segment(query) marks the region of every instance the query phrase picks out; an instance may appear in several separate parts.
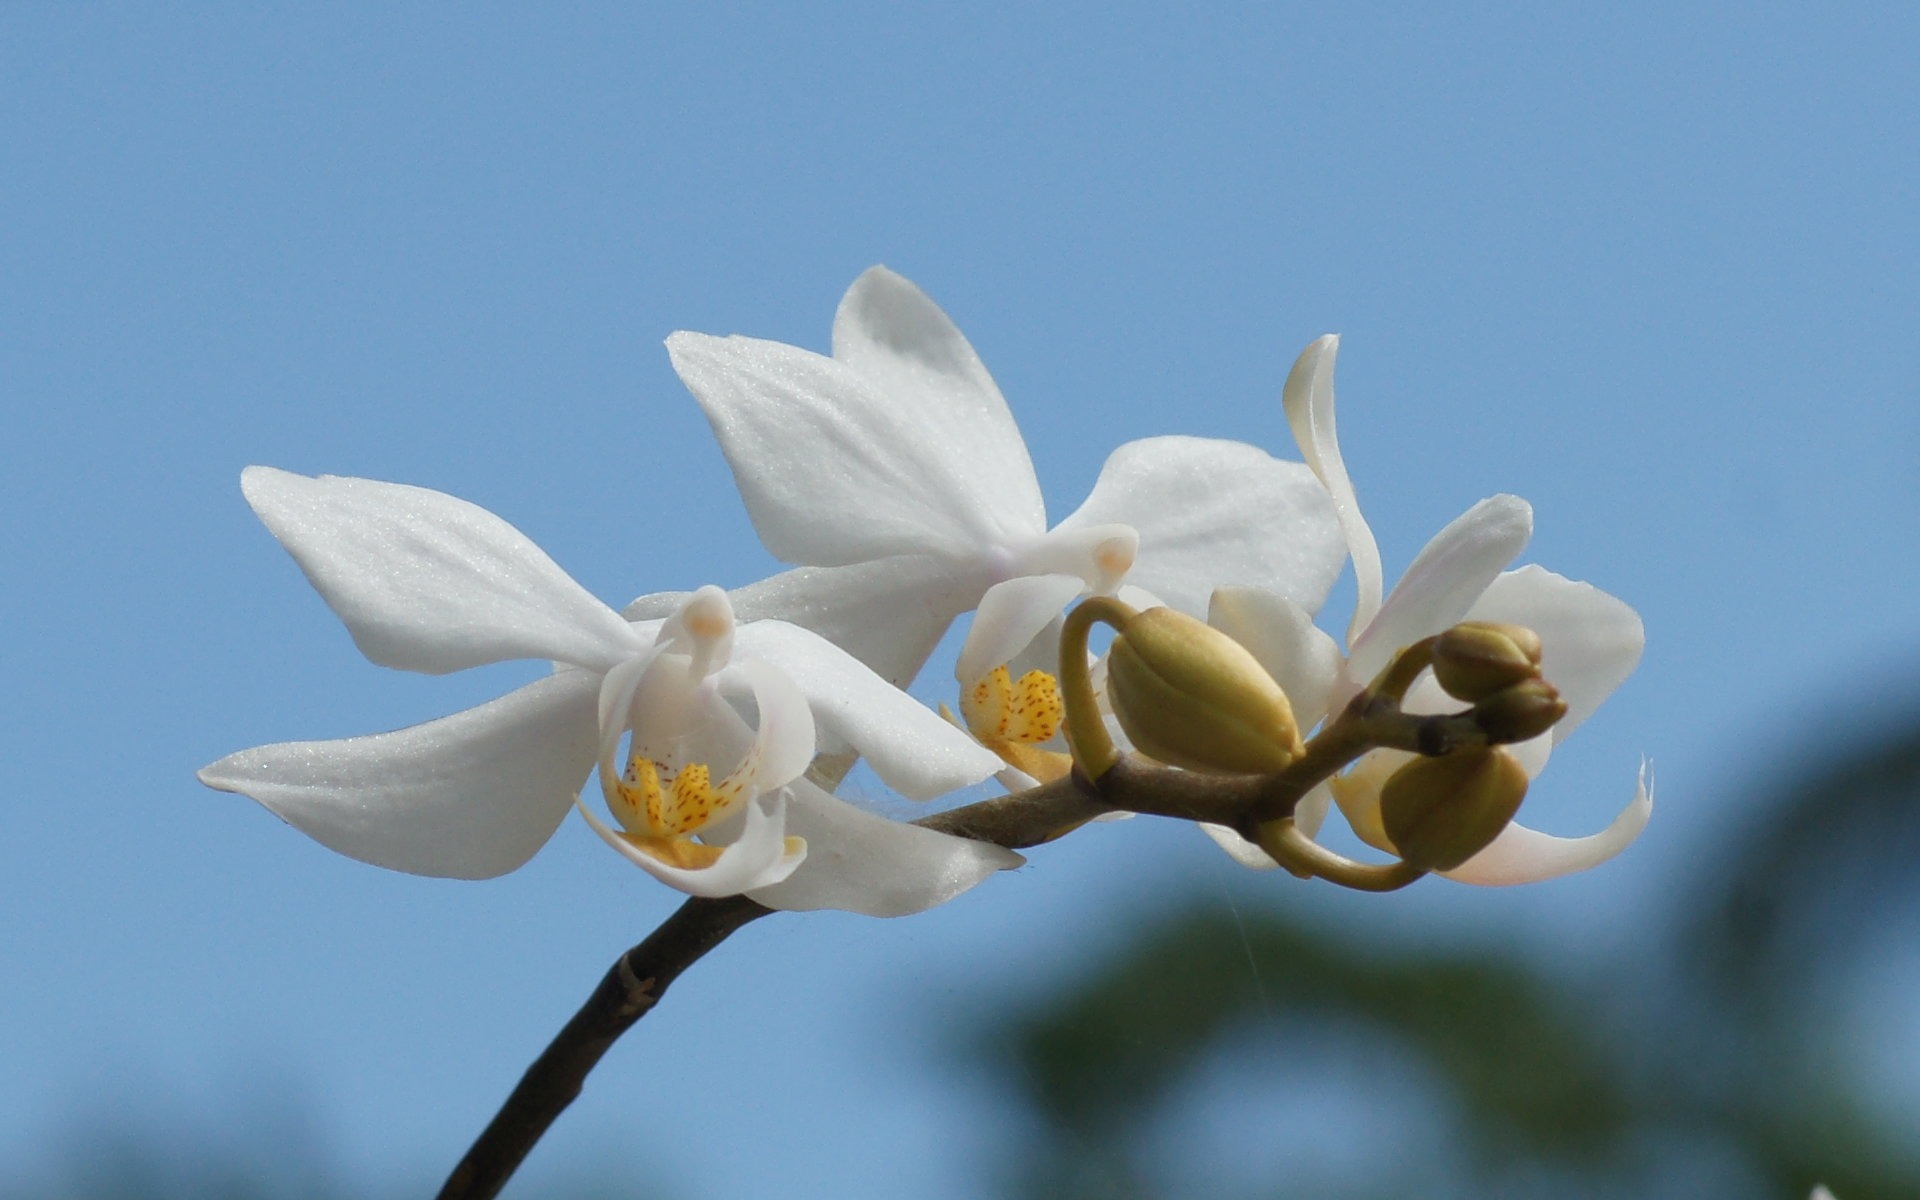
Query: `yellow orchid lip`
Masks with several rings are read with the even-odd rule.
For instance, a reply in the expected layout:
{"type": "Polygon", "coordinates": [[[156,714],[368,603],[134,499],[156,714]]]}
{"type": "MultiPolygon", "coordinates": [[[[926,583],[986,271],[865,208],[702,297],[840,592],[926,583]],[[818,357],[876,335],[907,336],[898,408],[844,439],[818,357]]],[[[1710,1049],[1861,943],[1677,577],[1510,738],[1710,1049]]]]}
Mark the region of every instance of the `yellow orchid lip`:
{"type": "Polygon", "coordinates": [[[1071,756],[1040,747],[1059,732],[1064,716],[1064,706],[1056,678],[1044,670],[1034,669],[1014,682],[1006,665],[1000,665],[964,690],[961,697],[962,719],[969,733],[1011,766],[1042,783],[1062,777],[1071,769],[1071,756]]]}
{"type": "Polygon", "coordinates": [[[657,837],[620,833],[622,840],[648,856],[671,867],[683,870],[701,870],[712,866],[724,854],[725,847],[709,845],[682,837],[657,837]]]}
{"type": "Polygon", "coordinates": [[[610,810],[631,838],[650,839],[686,837],[732,815],[748,797],[742,781],[751,773],[751,760],[742,763],[714,786],[708,765],[692,762],[662,777],[667,765],[634,753],[623,776],[611,780],[604,789],[610,810]]]}
{"type": "Polygon", "coordinates": [[[1058,732],[1064,711],[1056,679],[1044,670],[1034,669],[1014,682],[1006,665],[1000,665],[972,685],[962,694],[962,714],[969,731],[983,742],[1006,741],[1027,744],[1046,742],[1058,732]]]}

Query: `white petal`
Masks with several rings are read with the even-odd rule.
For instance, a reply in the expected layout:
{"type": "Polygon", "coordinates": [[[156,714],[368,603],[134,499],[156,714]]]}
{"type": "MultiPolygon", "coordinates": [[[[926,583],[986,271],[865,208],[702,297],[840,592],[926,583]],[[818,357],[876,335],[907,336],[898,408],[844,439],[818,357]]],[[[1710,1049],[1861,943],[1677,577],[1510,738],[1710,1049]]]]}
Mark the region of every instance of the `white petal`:
{"type": "Polygon", "coordinates": [[[643,645],[625,621],[586,591],[518,530],[480,507],[436,491],[363,479],[326,476],[312,478],[256,465],[242,472],[242,490],[260,518],[291,554],[370,660],[385,666],[437,674],[508,659],[541,658],[601,669],[643,645]]]}
{"type": "Polygon", "coordinates": [[[1542,671],[1568,704],[1568,713],[1553,729],[1554,741],[1562,740],[1597,708],[1637,666],[1644,644],[1644,630],[1638,614],[1625,603],[1587,583],[1569,580],[1533,564],[1499,575],[1467,614],[1468,619],[1505,621],[1529,627],[1541,636],[1543,650],[1542,671]]]}
{"type": "Polygon", "coordinates": [[[1001,394],[972,347],[945,313],[913,283],[879,265],[864,272],[850,287],[836,312],[832,338],[833,358],[858,370],[897,411],[908,412],[965,474],[966,486],[975,503],[994,513],[1002,530],[1037,532],[1045,528],[1045,512],[1041,492],[1025,443],[1001,394]]]}
{"type": "Polygon", "coordinates": [[[1003,514],[980,492],[977,466],[952,452],[953,421],[936,416],[939,407],[884,393],[859,372],[835,360],[788,345],[736,336],[725,339],[681,331],[666,341],[673,364],[707,414],[760,538],[775,556],[796,564],[834,566],[900,554],[931,553],[965,562],[993,547],[1035,535],[1040,530],[1006,526],[1003,514]]]}
{"type": "Polygon", "coordinates": [[[711,898],[726,897],[775,884],[791,875],[808,857],[809,847],[789,848],[786,843],[786,801],[778,797],[748,802],[743,830],[710,866],[695,869],[677,868],[652,857],[618,835],[583,805],[576,805],[584,818],[606,844],[661,882],[690,895],[711,898]]]}
{"type": "Polygon", "coordinates": [[[1350,643],[1381,608],[1382,570],[1376,542],[1358,507],[1356,493],[1347,473],[1338,444],[1335,419],[1334,372],[1339,340],[1336,335],[1323,335],[1298,357],[1283,388],[1282,404],[1291,430],[1309,467],[1322,482],[1331,498],[1354,565],[1357,589],[1355,612],[1347,634],[1350,643]]]}
{"type": "Polygon", "coordinates": [[[620,766],[614,759],[632,716],[636,692],[658,653],[658,647],[616,665],[601,678],[597,698],[596,712],[598,733],[596,760],[604,786],[620,776],[620,766]]]}
{"type": "Polygon", "coordinates": [[[1285,691],[1301,731],[1311,730],[1324,717],[1343,659],[1333,639],[1314,626],[1311,615],[1297,603],[1265,589],[1225,588],[1214,591],[1208,610],[1207,622],[1245,647],[1285,691]]]}
{"type": "MultiPolygon", "coordinates": [[[[801,567],[727,593],[739,622],[774,619],[815,631],[897,686],[906,686],[918,673],[955,617],[976,605],[987,583],[947,561],[926,556],[899,556],[840,567],[801,567]]],[[[624,612],[630,619],[667,616],[683,603],[689,593],[662,593],[636,599],[624,612]]]]}
{"type": "Polygon", "coordinates": [[[956,678],[965,686],[970,686],[1017,655],[1085,589],[1086,583],[1076,575],[1051,574],[1014,578],[991,587],[982,598],[956,663],[956,678]]]}
{"type": "Polygon", "coordinates": [[[424,875],[478,879],[502,874],[523,864],[552,834],[594,763],[596,752],[594,713],[599,676],[569,669],[547,677],[485,705],[400,731],[340,740],[269,745],[240,752],[204,768],[198,777],[211,788],[247,795],[333,850],[376,865],[424,875]]]}
{"type": "Polygon", "coordinates": [[[1271,589],[1314,611],[1323,603],[1342,566],[1346,552],[1332,504],[1312,473],[1300,464],[1275,459],[1259,448],[1233,441],[1188,437],[1160,437],[1127,443],[1112,453],[1085,504],[1059,524],[1057,532],[1122,521],[1139,531],[1139,551],[1128,581],[1153,591],[1169,605],[1196,616],[1204,612],[1212,589],[1222,586],[1253,586],[1271,589]]]}
{"type": "Polygon", "coordinates": [[[775,791],[803,775],[811,762],[817,745],[815,727],[807,696],[785,672],[758,657],[744,657],[719,674],[723,689],[743,682],[751,691],[757,710],[754,741],[740,782],[751,795],[775,791]]]}
{"type": "Polygon", "coordinates": [[[779,621],[756,621],[739,626],[735,642],[741,661],[762,660],[778,668],[798,684],[819,726],[861,754],[888,786],[915,800],[927,800],[986,779],[1003,765],[997,757],[904,692],[890,684],[817,634],[779,621]]]}
{"type": "Polygon", "coordinates": [[[1634,798],[1602,832],[1580,838],[1563,838],[1541,833],[1513,822],[1488,847],[1456,869],[1440,873],[1462,883],[1495,886],[1537,882],[1588,869],[1612,858],[1635,840],[1650,819],[1652,800],[1650,769],[1643,762],[1634,798]]]}
{"type": "Polygon", "coordinates": [[[1508,495],[1496,495],[1480,502],[1440,531],[1421,551],[1386,600],[1379,613],[1350,648],[1346,679],[1363,686],[1402,648],[1422,638],[1437,633],[1460,621],[1500,572],[1524,547],[1531,533],[1531,509],[1523,499],[1508,495]]]}
{"type": "Polygon", "coordinates": [[[1025,861],[1020,855],[987,843],[956,837],[866,813],[803,780],[793,784],[789,828],[806,839],[809,849],[806,864],[783,883],[749,892],[751,899],[772,908],[798,911],[836,909],[874,916],[898,916],[919,912],[950,900],[1000,870],[1018,867],[1025,861]]]}
{"type": "Polygon", "coordinates": [[[659,652],[658,646],[615,665],[603,677],[600,684],[597,707],[597,720],[603,741],[610,737],[615,740],[624,732],[638,686],[648,667],[659,652]]]}

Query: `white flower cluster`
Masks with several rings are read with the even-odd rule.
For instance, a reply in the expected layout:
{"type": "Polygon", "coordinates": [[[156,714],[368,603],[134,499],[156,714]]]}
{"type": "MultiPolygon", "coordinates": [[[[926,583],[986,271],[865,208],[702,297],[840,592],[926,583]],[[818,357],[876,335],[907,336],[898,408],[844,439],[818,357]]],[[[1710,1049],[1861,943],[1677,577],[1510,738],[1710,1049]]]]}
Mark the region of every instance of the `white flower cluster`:
{"type": "MultiPolygon", "coordinates": [[[[242,750],[199,773],[208,786],[248,795],[330,848],[389,869],[473,879],[501,874],[527,861],[576,805],[603,840],[645,871],[693,896],[747,895],[771,907],[903,915],[941,903],[1022,859],[1009,850],[878,817],[841,800],[807,775],[817,757],[864,758],[887,786],[923,801],[998,775],[1025,783],[998,755],[903,693],[957,617],[974,613],[957,672],[964,693],[1009,663],[1053,662],[1062,610],[1096,593],[1202,615],[1246,645],[1284,687],[1304,730],[1335,710],[1402,646],[1468,618],[1521,623],[1540,633],[1543,671],[1568,701],[1568,714],[1549,734],[1512,748],[1530,772],[1633,668],[1643,643],[1638,617],[1616,598],[1532,566],[1505,571],[1530,534],[1530,508],[1509,495],[1486,500],[1440,531],[1384,600],[1381,565],[1333,436],[1333,337],[1311,345],[1287,380],[1283,404],[1306,465],[1233,441],[1164,436],[1120,446],[1081,507],[1050,526],[1029,455],[1002,396],[959,329],[914,284],[877,266],[856,279],[835,316],[830,356],[754,338],[675,333],[667,342],[676,369],[709,418],[761,540],[794,569],[730,594],[713,587],[641,597],[620,614],[593,597],[511,525],[472,504],[423,488],[254,467],[242,474],[245,497],[375,663],[434,675],[515,658],[552,662],[552,674],[488,704],[398,732],[242,750]],[[1359,586],[1345,655],[1311,620],[1349,557],[1359,586]],[[611,826],[577,800],[596,771],[611,826]]],[[[1475,883],[1518,883],[1587,867],[1619,851],[1647,821],[1646,786],[1608,830],[1584,839],[1558,839],[1514,825],[1450,876],[1475,883]]],[[[1379,784],[1405,756],[1380,749],[1311,796],[1299,815],[1310,833],[1335,802],[1362,838],[1380,845],[1379,784]]],[[[1230,830],[1209,831],[1249,866],[1274,865],[1230,830]]],[[[1424,680],[1409,708],[1445,700],[1424,680]]]]}

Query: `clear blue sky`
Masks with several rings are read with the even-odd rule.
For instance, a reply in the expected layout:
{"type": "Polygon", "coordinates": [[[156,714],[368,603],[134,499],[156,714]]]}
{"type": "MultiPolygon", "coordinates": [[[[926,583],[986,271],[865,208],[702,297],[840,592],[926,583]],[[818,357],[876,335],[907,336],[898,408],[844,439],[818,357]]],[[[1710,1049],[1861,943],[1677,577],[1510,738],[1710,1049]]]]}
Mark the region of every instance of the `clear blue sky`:
{"type": "Polygon", "coordinates": [[[13,2],[0,8],[0,608],[9,620],[0,881],[0,1178],[104,1127],[216,1130],[287,1105],[351,1183],[433,1185],[606,963],[676,903],[572,822],[528,869],[484,885],[404,878],[331,855],[243,799],[201,789],[192,770],[241,746],[386,729],[462,708],[527,676],[513,667],[435,680],[369,666],[239,497],[247,463],[402,480],[460,494],[512,520],[604,600],[768,573],[721,459],[659,343],[673,329],[751,333],[822,348],[839,291],[876,261],[922,284],[969,333],[1025,429],[1056,517],[1076,506],[1114,444],[1168,432],[1241,438],[1292,456],[1277,398],[1290,360],[1315,334],[1342,333],[1340,431],[1391,574],[1448,518],[1495,490],[1535,502],[1533,559],[1635,603],[1650,633],[1644,666],[1559,757],[1528,805],[1533,823],[1568,834],[1598,827],[1626,798],[1642,751],[1660,772],[1654,825],[1623,861],[1522,894],[1427,884],[1394,898],[1331,896],[1281,877],[1244,878],[1191,832],[1145,820],[1085,832],[941,912],[889,924],[832,914],[764,921],[696,970],[611,1058],[527,1169],[530,1183],[612,1165],[695,1195],[811,1194],[971,1195],[999,1116],[937,1053],[940,1016],[979,990],[1033,989],[1182,887],[1238,904],[1314,905],[1327,919],[1558,947],[1617,943],[1658,925],[1672,879],[1742,818],[1744,789],[1870,695],[1901,692],[1919,660],[1920,90],[1913,67],[1920,26],[1910,6],[1467,6],[1264,7],[1176,16],[1165,6],[567,6],[419,5],[147,6],[13,2]]]}

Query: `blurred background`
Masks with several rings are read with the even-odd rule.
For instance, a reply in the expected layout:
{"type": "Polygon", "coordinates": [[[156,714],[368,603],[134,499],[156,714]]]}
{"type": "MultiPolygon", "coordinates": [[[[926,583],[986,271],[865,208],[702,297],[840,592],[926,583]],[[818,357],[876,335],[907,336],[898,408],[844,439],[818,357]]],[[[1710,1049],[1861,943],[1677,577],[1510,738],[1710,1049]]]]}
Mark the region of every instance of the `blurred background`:
{"type": "MultiPolygon", "coordinates": [[[[1384,898],[1240,871],[1193,831],[1149,819],[1088,828],[940,911],[896,922],[819,913],[760,921],[697,967],[607,1059],[508,1196],[1803,1196],[1817,1177],[1847,1200],[1920,1195],[1920,612],[1920,237],[1920,21],[1907,6],[1611,6],[1582,16],[1519,5],[1173,10],[1153,5],[915,6],[61,5],[0,4],[0,610],[9,622],[0,814],[0,1194],[9,1198],[428,1195],[606,965],[677,903],[571,821],[526,869],[479,885],[394,875],[335,856],[192,771],[242,746],[391,729],[473,705],[537,674],[525,663],[430,680],[370,667],[238,495],[246,463],[399,480],[456,493],[502,514],[604,600],[770,574],[703,421],[659,346],[672,329],[749,333],[822,349],[839,292],[875,261],[917,280],[967,331],[1027,433],[1054,518],[1075,508],[1117,443],[1164,432],[1240,438],[1293,458],[1277,396],[1291,358],[1318,333],[1341,332],[1341,441],[1392,578],[1441,524],[1496,490],[1535,503],[1534,560],[1634,603],[1650,634],[1644,665],[1565,748],[1528,801],[1529,823],[1567,835],[1599,829],[1628,798],[1643,753],[1659,772],[1653,825],[1627,855],[1588,874],[1516,891],[1428,882],[1384,898]]],[[[949,658],[928,668],[918,694],[950,699],[949,658]]]]}

